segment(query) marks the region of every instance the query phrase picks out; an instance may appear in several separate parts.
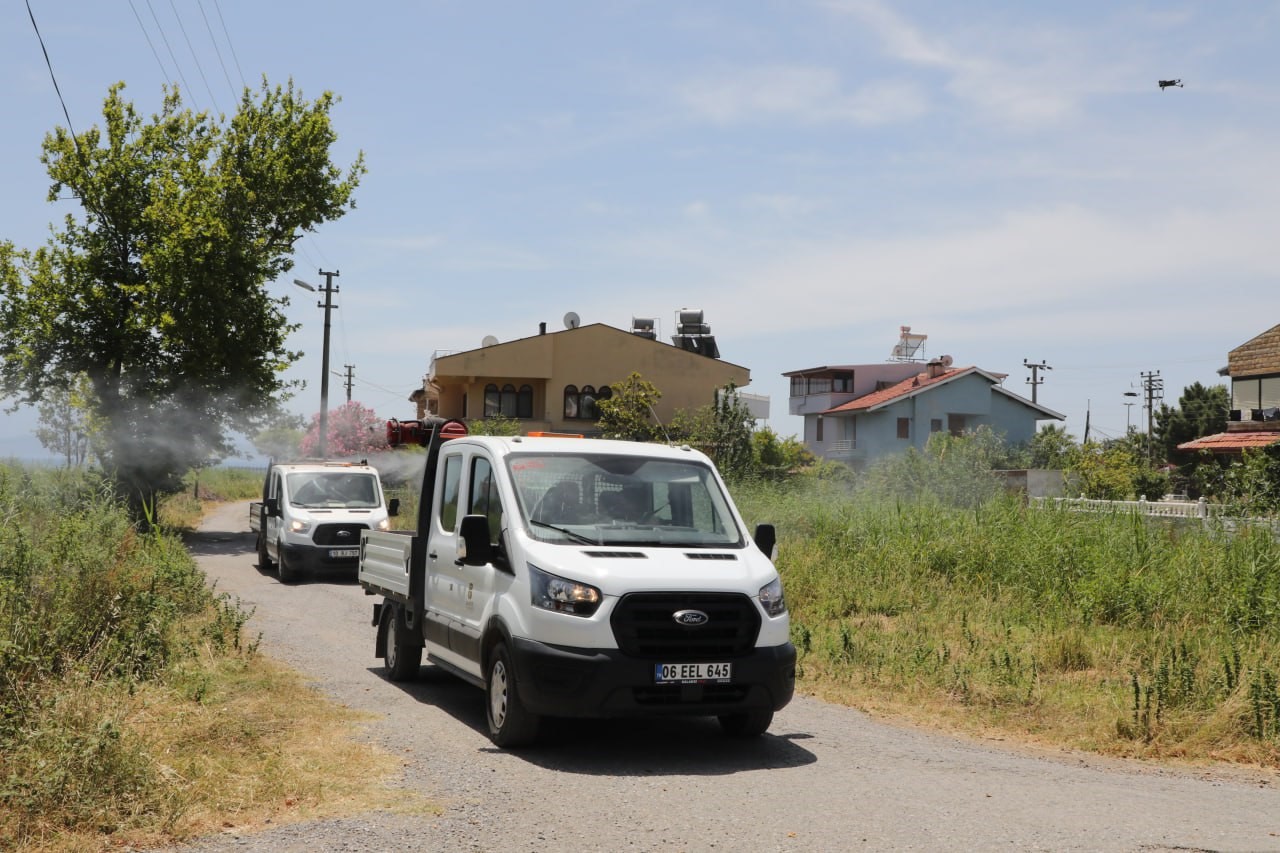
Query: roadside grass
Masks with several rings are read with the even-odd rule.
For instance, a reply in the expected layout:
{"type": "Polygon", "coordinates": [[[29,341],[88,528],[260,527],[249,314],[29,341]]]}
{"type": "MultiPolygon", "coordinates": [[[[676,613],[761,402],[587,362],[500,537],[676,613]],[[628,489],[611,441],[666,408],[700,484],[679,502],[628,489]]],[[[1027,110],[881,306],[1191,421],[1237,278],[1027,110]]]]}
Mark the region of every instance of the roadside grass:
{"type": "Polygon", "coordinates": [[[429,803],[388,786],[401,766],[397,757],[351,736],[367,718],[327,701],[292,673],[263,658],[245,629],[248,613],[237,603],[211,589],[176,535],[138,532],[90,478],[71,472],[0,467],[0,627],[0,849],[74,851],[174,843],[208,832],[367,810],[433,811],[429,803]]]}
{"type": "Polygon", "coordinates": [[[802,690],[886,716],[954,731],[1115,755],[1199,763],[1218,761],[1280,769],[1280,543],[1265,529],[1226,534],[1220,529],[1155,523],[1128,515],[1096,516],[1025,507],[1015,498],[996,494],[960,508],[921,494],[908,499],[807,480],[796,486],[754,485],[735,488],[735,498],[749,520],[779,524],[778,563],[788,597],[802,690]]]}
{"type": "Polygon", "coordinates": [[[209,468],[192,472],[185,477],[183,490],[167,497],[161,503],[158,512],[159,521],[170,530],[194,531],[198,526],[208,503],[260,499],[263,487],[264,471],[246,468],[209,468]]]}

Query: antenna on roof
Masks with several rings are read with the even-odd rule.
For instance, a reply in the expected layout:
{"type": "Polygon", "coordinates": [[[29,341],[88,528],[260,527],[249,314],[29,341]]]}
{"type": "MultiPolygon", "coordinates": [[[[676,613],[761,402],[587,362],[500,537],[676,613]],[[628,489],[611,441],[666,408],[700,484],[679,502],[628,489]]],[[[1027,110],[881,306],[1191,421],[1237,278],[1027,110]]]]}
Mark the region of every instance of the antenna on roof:
{"type": "Polygon", "coordinates": [[[900,326],[900,340],[894,347],[889,360],[905,362],[918,362],[923,360],[924,341],[928,338],[923,334],[912,334],[910,326],[900,326]]]}
{"type": "Polygon", "coordinates": [[[563,321],[566,329],[575,329],[579,327],[580,323],[580,318],[578,314],[572,311],[568,311],[564,316],[563,321]]]}

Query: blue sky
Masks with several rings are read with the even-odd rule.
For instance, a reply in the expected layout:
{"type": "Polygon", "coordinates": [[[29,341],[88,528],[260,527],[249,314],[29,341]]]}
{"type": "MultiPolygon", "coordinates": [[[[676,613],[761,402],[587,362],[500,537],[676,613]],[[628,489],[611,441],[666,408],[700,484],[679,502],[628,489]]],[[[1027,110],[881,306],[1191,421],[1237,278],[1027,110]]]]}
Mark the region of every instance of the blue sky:
{"type": "MultiPolygon", "coordinates": [[[[407,415],[433,351],[471,349],[489,334],[505,341],[561,326],[565,312],[626,329],[633,316],[656,317],[666,339],[678,308],[703,308],[725,359],[751,369],[751,391],[772,396],[771,426],[785,436],[801,431],[800,419],[788,415],[785,371],[820,365],[885,361],[903,324],[928,335],[925,353],[1009,375],[1005,387],[1030,397],[1024,360],[1049,363],[1038,397],[1080,438],[1088,410],[1094,435],[1118,435],[1144,415],[1123,405],[1145,371],[1160,371],[1169,403],[1191,382],[1217,383],[1229,350],[1279,322],[1280,174],[1280,4],[1272,2],[1033,3],[858,0],[657,2],[243,2],[239,0],[29,0],[76,131],[98,124],[107,87],[118,79],[144,114],[159,107],[162,83],[176,79],[195,108],[229,110],[244,82],[293,80],[306,96],[337,93],[335,161],[345,166],[362,149],[369,165],[353,212],[301,240],[294,270],[274,285],[302,327],[290,343],[307,354],[289,374],[310,383],[290,405],[307,416],[318,410],[323,311],[289,280],[320,282],[317,269],[340,270],[330,368],[354,365],[354,397],[386,417],[407,415]],[[1158,89],[1161,78],[1182,78],[1185,88],[1158,89]]],[[[68,208],[45,202],[48,180],[38,160],[43,134],[66,122],[24,5],[0,10],[0,63],[5,119],[0,137],[0,238],[33,248],[68,208]]],[[[32,412],[0,415],[0,456],[38,457],[32,412]]],[[[342,380],[331,376],[330,402],[344,399],[342,380]]]]}

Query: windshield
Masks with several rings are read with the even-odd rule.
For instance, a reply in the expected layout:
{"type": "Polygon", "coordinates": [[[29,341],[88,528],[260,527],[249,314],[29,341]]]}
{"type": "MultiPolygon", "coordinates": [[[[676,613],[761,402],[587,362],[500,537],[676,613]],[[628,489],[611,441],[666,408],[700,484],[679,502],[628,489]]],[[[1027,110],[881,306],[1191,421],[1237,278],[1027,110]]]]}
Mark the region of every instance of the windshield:
{"type": "Polygon", "coordinates": [[[341,471],[324,471],[320,472],[296,472],[287,475],[287,488],[293,505],[298,507],[313,508],[376,508],[381,504],[375,475],[370,473],[341,471]]]}
{"type": "Polygon", "coordinates": [[[727,501],[711,469],[700,462],[601,454],[513,454],[507,461],[526,529],[537,540],[567,544],[697,547],[724,547],[741,545],[742,538],[727,501]]]}

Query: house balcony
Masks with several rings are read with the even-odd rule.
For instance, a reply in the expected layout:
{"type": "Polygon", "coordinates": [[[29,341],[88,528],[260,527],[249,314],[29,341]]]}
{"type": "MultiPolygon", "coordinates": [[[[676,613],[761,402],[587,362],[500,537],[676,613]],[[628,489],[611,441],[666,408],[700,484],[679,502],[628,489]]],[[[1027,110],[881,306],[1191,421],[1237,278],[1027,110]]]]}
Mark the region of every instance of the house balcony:
{"type": "Polygon", "coordinates": [[[864,458],[865,450],[857,448],[856,441],[850,439],[833,441],[827,444],[824,455],[829,459],[850,460],[864,458]]]}
{"type": "Polygon", "coordinates": [[[789,414],[801,416],[823,412],[848,402],[856,398],[858,394],[843,392],[845,393],[822,393],[799,396],[793,396],[789,398],[789,414]]]}
{"type": "Polygon", "coordinates": [[[1227,427],[1227,432],[1251,432],[1280,431],[1280,408],[1274,407],[1267,408],[1243,409],[1233,409],[1229,411],[1227,427]]]}

